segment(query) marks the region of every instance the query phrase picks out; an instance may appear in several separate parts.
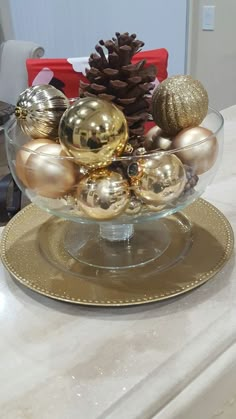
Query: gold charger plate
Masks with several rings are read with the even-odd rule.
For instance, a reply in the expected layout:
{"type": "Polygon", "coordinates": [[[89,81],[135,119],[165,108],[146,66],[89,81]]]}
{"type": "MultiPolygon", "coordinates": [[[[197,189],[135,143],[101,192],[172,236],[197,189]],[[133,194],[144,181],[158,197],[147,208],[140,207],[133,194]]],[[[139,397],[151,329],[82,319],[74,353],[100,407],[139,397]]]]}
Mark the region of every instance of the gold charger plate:
{"type": "Polygon", "coordinates": [[[158,301],[182,294],[199,286],[211,278],[220,270],[230,257],[234,246],[233,231],[228,221],[220,211],[203,199],[200,199],[181,212],[166,218],[166,222],[173,238],[171,243],[163,255],[154,261],[140,267],[118,270],[101,269],[88,266],[73,259],[64,249],[63,240],[69,222],[51,215],[31,204],[18,213],[8,224],[5,228],[1,243],[1,254],[3,263],[9,272],[21,283],[32,290],[49,297],[63,301],[81,304],[99,306],[121,306],[141,304],[158,301]]]}

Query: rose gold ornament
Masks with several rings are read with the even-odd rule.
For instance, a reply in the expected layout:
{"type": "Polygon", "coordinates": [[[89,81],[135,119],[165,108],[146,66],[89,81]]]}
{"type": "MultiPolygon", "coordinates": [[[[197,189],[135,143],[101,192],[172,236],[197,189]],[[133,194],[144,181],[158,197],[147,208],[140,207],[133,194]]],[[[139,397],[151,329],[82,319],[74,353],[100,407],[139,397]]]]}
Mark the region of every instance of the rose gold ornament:
{"type": "Polygon", "coordinates": [[[130,194],[129,189],[129,185],[126,179],[119,173],[105,169],[101,169],[91,173],[91,174],[82,178],[77,187],[77,197],[79,208],[88,216],[93,219],[100,220],[107,220],[116,217],[122,213],[129,204],[129,198],[130,194]]]}
{"type": "Polygon", "coordinates": [[[26,163],[31,154],[32,154],[31,151],[36,151],[38,148],[47,144],[54,144],[53,140],[47,139],[36,139],[34,140],[27,142],[29,143],[24,144],[23,148],[18,151],[16,155],[16,173],[21,182],[25,185],[24,186],[28,187],[28,186],[25,174],[25,169],[26,163]]]}
{"type": "Polygon", "coordinates": [[[65,156],[60,145],[54,143],[39,147],[37,150],[37,154],[31,154],[26,163],[25,174],[28,187],[39,195],[50,198],[59,198],[70,192],[77,182],[75,165],[65,156]]]}
{"type": "Polygon", "coordinates": [[[192,167],[195,174],[199,175],[209,170],[214,164],[216,160],[218,153],[218,145],[216,137],[213,135],[212,131],[202,127],[196,127],[194,128],[186,129],[180,132],[174,139],[172,143],[172,148],[177,149],[185,147],[189,147],[175,153],[182,162],[187,165],[192,167]]]}
{"type": "Polygon", "coordinates": [[[160,127],[156,126],[153,126],[147,133],[145,137],[145,140],[144,145],[147,151],[152,151],[160,149],[165,150],[167,150],[171,148],[171,144],[172,142],[170,136],[164,133],[164,132],[160,127]]]}
{"type": "Polygon", "coordinates": [[[129,166],[128,171],[135,195],[149,205],[161,205],[169,203],[177,198],[183,191],[186,181],[185,171],[182,162],[173,154],[168,154],[164,152],[160,152],[152,157],[135,162],[129,166]]]}
{"type": "Polygon", "coordinates": [[[158,85],[153,94],[152,99],[152,111],[153,119],[159,127],[163,129],[167,134],[172,136],[175,135],[184,128],[198,126],[206,116],[208,108],[208,94],[200,81],[194,79],[189,75],[179,75],[168,78],[158,85]]]}

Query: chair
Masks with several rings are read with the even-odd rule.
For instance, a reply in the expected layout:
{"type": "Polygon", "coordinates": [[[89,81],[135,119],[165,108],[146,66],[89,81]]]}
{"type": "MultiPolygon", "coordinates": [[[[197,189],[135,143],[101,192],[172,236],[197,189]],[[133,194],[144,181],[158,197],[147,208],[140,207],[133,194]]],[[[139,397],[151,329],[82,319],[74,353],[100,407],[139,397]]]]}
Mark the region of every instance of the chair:
{"type": "Polygon", "coordinates": [[[20,93],[28,87],[28,80],[26,66],[26,58],[33,58],[35,59],[43,56],[44,52],[43,48],[32,42],[12,40],[9,40],[1,44],[0,49],[0,133],[0,178],[4,176],[0,181],[0,223],[6,223],[20,208],[21,198],[21,194],[9,172],[5,151],[4,140],[4,124],[10,117],[10,116],[14,111],[14,106],[10,106],[9,104],[15,104],[20,93]]]}

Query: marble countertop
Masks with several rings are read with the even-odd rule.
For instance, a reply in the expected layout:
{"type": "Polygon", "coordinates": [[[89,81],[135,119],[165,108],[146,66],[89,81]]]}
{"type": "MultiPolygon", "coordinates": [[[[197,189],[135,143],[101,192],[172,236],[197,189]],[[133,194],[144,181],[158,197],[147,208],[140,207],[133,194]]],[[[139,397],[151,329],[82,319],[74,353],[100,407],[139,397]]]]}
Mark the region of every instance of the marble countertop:
{"type": "MultiPolygon", "coordinates": [[[[32,292],[14,281],[0,263],[0,374],[1,380],[0,403],[0,419],[150,419],[191,419],[223,417],[220,410],[222,405],[234,405],[236,386],[225,387],[217,397],[209,392],[214,401],[200,415],[201,397],[206,396],[207,382],[216,383],[218,375],[225,365],[230,372],[236,364],[236,271],[233,257],[219,274],[203,286],[178,298],[155,304],[119,309],[92,308],[76,306],[49,299],[32,292]]],[[[227,217],[236,233],[235,153],[236,135],[236,106],[221,112],[225,118],[225,144],[222,165],[212,185],[208,187],[204,197],[219,208],[227,217]]]]}

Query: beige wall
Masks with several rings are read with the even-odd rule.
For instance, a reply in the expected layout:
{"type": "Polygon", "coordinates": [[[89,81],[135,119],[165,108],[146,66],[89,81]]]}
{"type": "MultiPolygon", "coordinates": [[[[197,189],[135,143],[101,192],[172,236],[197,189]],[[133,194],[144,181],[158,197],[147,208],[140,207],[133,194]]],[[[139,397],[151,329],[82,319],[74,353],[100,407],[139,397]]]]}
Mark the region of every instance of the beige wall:
{"type": "Polygon", "coordinates": [[[202,81],[208,92],[211,105],[219,110],[231,105],[236,104],[236,0],[190,0],[189,38],[188,59],[187,72],[202,81]],[[215,5],[215,31],[204,31],[201,29],[202,19],[202,6],[205,5],[215,5]]]}

